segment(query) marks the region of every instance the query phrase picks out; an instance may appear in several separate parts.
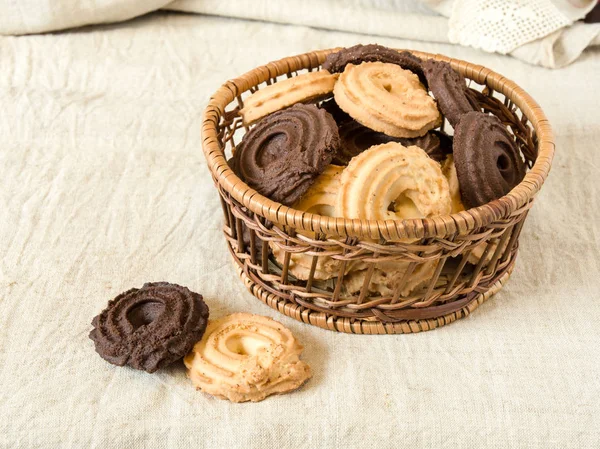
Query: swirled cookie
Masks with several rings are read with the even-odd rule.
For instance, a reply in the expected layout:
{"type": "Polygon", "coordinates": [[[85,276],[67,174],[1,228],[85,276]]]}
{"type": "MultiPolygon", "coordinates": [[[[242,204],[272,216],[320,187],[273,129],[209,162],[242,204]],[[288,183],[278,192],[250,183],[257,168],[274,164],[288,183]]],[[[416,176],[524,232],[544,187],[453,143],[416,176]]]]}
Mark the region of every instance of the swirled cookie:
{"type": "Polygon", "coordinates": [[[334,87],[334,98],[339,107],[360,123],[369,128],[394,137],[418,137],[441,124],[441,117],[434,100],[428,93],[415,74],[396,65],[377,62],[371,62],[358,65],[348,64],[334,87]]]}
{"type": "Polygon", "coordinates": [[[304,348],[297,341],[289,330],[279,323],[267,317],[243,313],[236,313],[214,321],[210,321],[203,338],[194,347],[184,360],[189,376],[196,388],[222,399],[228,399],[233,402],[260,401],[273,394],[281,394],[297,389],[311,376],[310,367],[298,358],[304,348]]]}
{"type": "MultiPolygon", "coordinates": [[[[335,205],[340,183],[340,178],[344,167],[329,165],[304,195],[300,201],[294,204],[292,208],[312,213],[332,217],[336,217],[335,205]]],[[[306,280],[309,276],[314,256],[303,253],[291,253],[288,270],[299,279],[306,280]]],[[[313,275],[314,279],[325,280],[337,276],[340,266],[339,261],[327,256],[320,256],[317,261],[313,275]]],[[[279,263],[284,264],[285,253],[277,244],[271,243],[272,252],[279,263]]],[[[314,238],[314,233],[301,232],[301,234],[314,238]]],[[[350,264],[346,264],[346,270],[350,270],[350,264]]]]}
{"type": "Polygon", "coordinates": [[[452,137],[442,131],[433,130],[423,136],[411,139],[403,139],[400,143],[407,147],[413,145],[423,149],[427,154],[431,158],[437,162],[442,163],[446,158],[446,156],[452,154],[452,148],[453,142],[452,137]]]}
{"type": "Polygon", "coordinates": [[[451,125],[455,127],[462,115],[472,111],[479,111],[479,107],[472,98],[467,95],[467,87],[465,79],[461,74],[456,71],[446,62],[429,59],[423,62],[423,66],[424,72],[429,84],[429,88],[437,101],[440,109],[451,125]]]}
{"type": "Polygon", "coordinates": [[[470,112],[463,115],[455,129],[454,142],[454,159],[463,202],[468,208],[477,207],[504,196],[518,184],[525,176],[526,166],[513,137],[508,130],[497,117],[480,112],[470,112]]]}
{"type": "Polygon", "coordinates": [[[234,154],[235,163],[233,167],[240,178],[263,195],[289,206],[298,201],[331,161],[340,144],[339,134],[336,123],[330,114],[314,105],[297,104],[285,110],[273,113],[263,119],[243,137],[234,154]]]}
{"type": "Polygon", "coordinates": [[[451,137],[440,131],[434,130],[429,132],[422,136],[413,138],[400,138],[388,136],[382,133],[374,131],[354,121],[343,124],[339,128],[339,132],[341,140],[340,148],[334,157],[334,162],[344,165],[347,165],[353,157],[361,153],[372,146],[393,142],[399,143],[406,147],[411,146],[416,146],[424,150],[430,158],[438,162],[442,162],[448,154],[452,153],[452,142],[451,137]]]}
{"type": "Polygon", "coordinates": [[[398,143],[393,142],[372,147],[354,158],[343,172],[341,178],[341,185],[336,204],[336,210],[339,215],[348,218],[355,218],[375,220],[418,218],[449,214],[451,205],[448,183],[441,171],[440,165],[427,156],[423,150],[415,146],[405,147],[398,143]]]}
{"type": "Polygon", "coordinates": [[[451,213],[456,213],[465,210],[465,208],[462,202],[460,194],[460,187],[455,166],[454,161],[453,155],[449,154],[447,157],[442,166],[442,172],[448,181],[449,189],[451,200],[451,213]]]}
{"type": "Polygon", "coordinates": [[[163,282],[145,284],[141,289],[131,289],[121,294],[108,303],[107,308],[91,322],[94,328],[88,336],[94,341],[96,350],[101,357],[113,364],[121,366],[125,365],[151,373],[183,357],[202,336],[206,327],[209,310],[201,295],[193,292],[182,286],[163,282]]]}
{"type": "Polygon", "coordinates": [[[243,122],[247,125],[251,124],[272,113],[290,106],[297,103],[305,103],[318,100],[330,94],[338,77],[338,74],[332,74],[324,70],[304,74],[289,78],[267,86],[250,95],[244,102],[244,108],[240,110],[240,114],[243,118],[243,122]]]}
{"type": "Polygon", "coordinates": [[[422,60],[418,57],[407,51],[397,51],[380,45],[374,44],[365,45],[359,44],[352,47],[346,48],[328,55],[322,67],[332,73],[338,72],[342,72],[348,64],[352,64],[357,65],[363,62],[378,62],[395,64],[416,74],[424,85],[427,85],[422,66],[422,60]]]}
{"type": "MultiPolygon", "coordinates": [[[[392,296],[402,280],[409,267],[409,262],[394,262],[391,268],[392,263],[388,262],[383,268],[378,266],[374,270],[371,276],[368,288],[369,292],[374,293],[378,293],[382,296],[392,296]]],[[[432,277],[438,262],[437,260],[417,265],[400,291],[400,296],[408,296],[411,292],[427,283],[432,277]]],[[[351,295],[355,295],[360,293],[365,281],[368,270],[364,269],[351,272],[343,278],[343,292],[351,295]]]]}
{"type": "Polygon", "coordinates": [[[333,158],[333,163],[339,165],[347,165],[352,158],[372,146],[390,142],[397,142],[405,146],[417,146],[421,148],[433,159],[439,162],[443,162],[447,155],[452,153],[452,137],[444,132],[436,130],[429,131],[425,135],[413,138],[401,138],[389,136],[383,133],[375,131],[362,125],[353,119],[338,106],[333,98],[324,102],[320,106],[332,115],[338,126],[341,143],[339,150],[333,158]]]}

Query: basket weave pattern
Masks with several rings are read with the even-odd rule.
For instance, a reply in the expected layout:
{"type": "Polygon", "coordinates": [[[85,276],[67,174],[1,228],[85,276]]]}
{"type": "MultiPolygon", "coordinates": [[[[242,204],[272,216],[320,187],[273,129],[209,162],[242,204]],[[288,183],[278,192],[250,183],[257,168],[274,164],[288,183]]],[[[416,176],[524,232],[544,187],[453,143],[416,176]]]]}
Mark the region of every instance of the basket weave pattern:
{"type": "Polygon", "coordinates": [[[286,58],[255,69],[223,85],[211,98],[203,118],[203,150],[220,197],[224,215],[224,234],[240,276],[252,293],[270,306],[296,319],[328,329],[356,333],[405,333],[433,329],[467,315],[482,302],[502,287],[513,269],[518,250],[518,240],[527,214],[550,169],[554,148],[551,128],[539,106],[516,84],[484,67],[438,55],[414,52],[417,56],[447,61],[470,81],[469,94],[477,98],[484,111],[494,114],[511,130],[530,169],[524,180],[506,196],[480,207],[450,215],[421,219],[374,221],[326,217],[295,210],[265,198],[242,182],[229,168],[226,161],[246,130],[238,113],[249,94],[280,79],[317,69],[332,49],[286,58]],[[368,287],[377,263],[389,261],[405,262],[408,267],[402,278],[395,280],[393,293],[385,296],[371,292],[368,287]],[[435,270],[431,279],[407,295],[401,294],[416,267],[436,260],[435,270]],[[365,280],[359,292],[346,292],[344,281],[347,264],[360,264],[365,268],[365,280]],[[339,272],[334,278],[324,281],[313,278],[318,260],[325,257],[339,261],[339,272]],[[312,262],[307,280],[296,279],[289,268],[292,254],[305,254],[312,262]],[[276,260],[270,252],[269,247],[279,248],[280,257],[276,260]]]}

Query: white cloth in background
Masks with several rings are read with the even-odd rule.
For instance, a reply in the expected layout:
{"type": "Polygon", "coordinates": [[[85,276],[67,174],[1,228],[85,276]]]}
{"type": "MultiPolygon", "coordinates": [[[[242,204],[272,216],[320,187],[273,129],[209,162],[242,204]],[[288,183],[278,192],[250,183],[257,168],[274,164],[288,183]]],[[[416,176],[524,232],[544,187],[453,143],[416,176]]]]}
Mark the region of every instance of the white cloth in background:
{"type": "Polygon", "coordinates": [[[79,27],[91,24],[109,23],[127,20],[156,10],[173,0],[0,0],[0,34],[15,35],[41,33],[79,27]]]}
{"type": "Polygon", "coordinates": [[[594,6],[597,0],[422,0],[433,9],[449,18],[448,37],[450,42],[482,49],[489,52],[508,53],[526,62],[551,68],[560,68],[574,61],[588,45],[600,45],[600,24],[574,23],[584,17],[594,6]]]}
{"type": "Polygon", "coordinates": [[[571,24],[591,9],[594,0],[438,0],[282,0],[89,0],[85,2],[78,0],[0,0],[0,34],[27,34],[58,30],[91,24],[123,21],[159,8],[187,12],[306,26],[378,36],[437,42],[449,42],[512,55],[527,62],[553,68],[561,67],[572,62],[589,46],[600,42],[600,24],[571,24]],[[443,15],[433,14],[433,9],[443,15]]]}
{"type": "Polygon", "coordinates": [[[513,58],[448,44],[402,40],[195,15],[157,13],[116,26],[97,27],[56,34],[0,38],[0,418],[0,449],[200,448],[217,449],[320,448],[597,449],[600,438],[600,213],[598,91],[600,49],[593,49],[569,67],[554,71],[524,64],[513,58]],[[376,41],[388,46],[440,53],[485,65],[512,79],[530,93],[545,110],[556,134],[556,156],[550,177],[540,193],[523,229],[516,269],[504,289],[467,318],[431,332],[396,336],[362,336],[339,334],[299,323],[274,311],[249,294],[236,275],[221,230],[223,220],[219,199],[201,152],[201,113],[210,96],[223,82],[271,60],[316,49],[376,41]],[[255,404],[231,404],[194,391],[181,362],[153,375],[108,364],[97,355],[88,336],[91,318],[119,293],[148,281],[177,282],[203,294],[215,318],[237,310],[271,316],[289,327],[305,347],[304,356],[315,376],[299,391],[255,404]]]}

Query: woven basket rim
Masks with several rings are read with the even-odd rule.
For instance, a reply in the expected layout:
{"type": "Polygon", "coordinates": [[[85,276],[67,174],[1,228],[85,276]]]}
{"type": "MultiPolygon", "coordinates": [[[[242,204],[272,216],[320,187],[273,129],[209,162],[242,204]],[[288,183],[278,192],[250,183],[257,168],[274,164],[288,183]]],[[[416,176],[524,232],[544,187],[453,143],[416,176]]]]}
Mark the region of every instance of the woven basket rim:
{"type": "Polygon", "coordinates": [[[538,154],[535,162],[522,181],[505,196],[484,205],[457,213],[426,218],[415,218],[400,220],[371,220],[327,217],[294,209],[269,199],[247,185],[231,170],[222,152],[217,130],[219,120],[228,105],[248,89],[272,78],[300,70],[318,68],[328,54],[340,48],[331,48],[283,58],[258,67],[222,85],[211,97],[202,117],[202,147],[210,171],[216,182],[237,201],[252,212],[280,226],[291,226],[300,231],[308,231],[330,235],[391,240],[401,238],[443,238],[457,233],[466,234],[500,219],[508,217],[527,205],[540,190],[550,171],[555,148],[552,128],[543,110],[532,97],[514,82],[483,66],[437,54],[401,49],[397,51],[408,51],[422,58],[431,58],[449,63],[465,77],[502,94],[516,105],[531,123],[537,135],[538,143],[538,154]]]}

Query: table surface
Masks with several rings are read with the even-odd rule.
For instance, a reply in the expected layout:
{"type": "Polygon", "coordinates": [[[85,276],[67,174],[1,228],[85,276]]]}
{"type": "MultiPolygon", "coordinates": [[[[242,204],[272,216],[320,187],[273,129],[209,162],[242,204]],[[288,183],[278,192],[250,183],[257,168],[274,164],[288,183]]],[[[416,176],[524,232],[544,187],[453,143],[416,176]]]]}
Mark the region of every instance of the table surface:
{"type": "Polygon", "coordinates": [[[527,65],[512,58],[449,45],[387,39],[264,23],[160,13],[122,24],[40,36],[0,38],[0,167],[0,255],[0,447],[299,447],[491,447],[566,448],[595,447],[600,437],[600,194],[599,49],[589,51],[568,68],[554,71],[527,65]],[[516,81],[542,105],[555,129],[557,152],[552,172],[525,224],[517,267],[506,287],[468,318],[429,333],[391,336],[362,336],[339,334],[302,324],[273,311],[248,293],[236,276],[221,233],[221,209],[201,153],[200,116],[209,97],[222,82],[270,60],[315,49],[349,45],[369,42],[441,53],[482,64],[516,81]],[[291,328],[305,347],[304,359],[313,367],[314,377],[299,391],[253,404],[231,404],[194,391],[181,363],[153,375],[108,364],[98,357],[88,336],[91,320],[116,294],[149,281],[165,281],[182,284],[203,294],[214,318],[239,310],[271,316],[291,328]]]}

